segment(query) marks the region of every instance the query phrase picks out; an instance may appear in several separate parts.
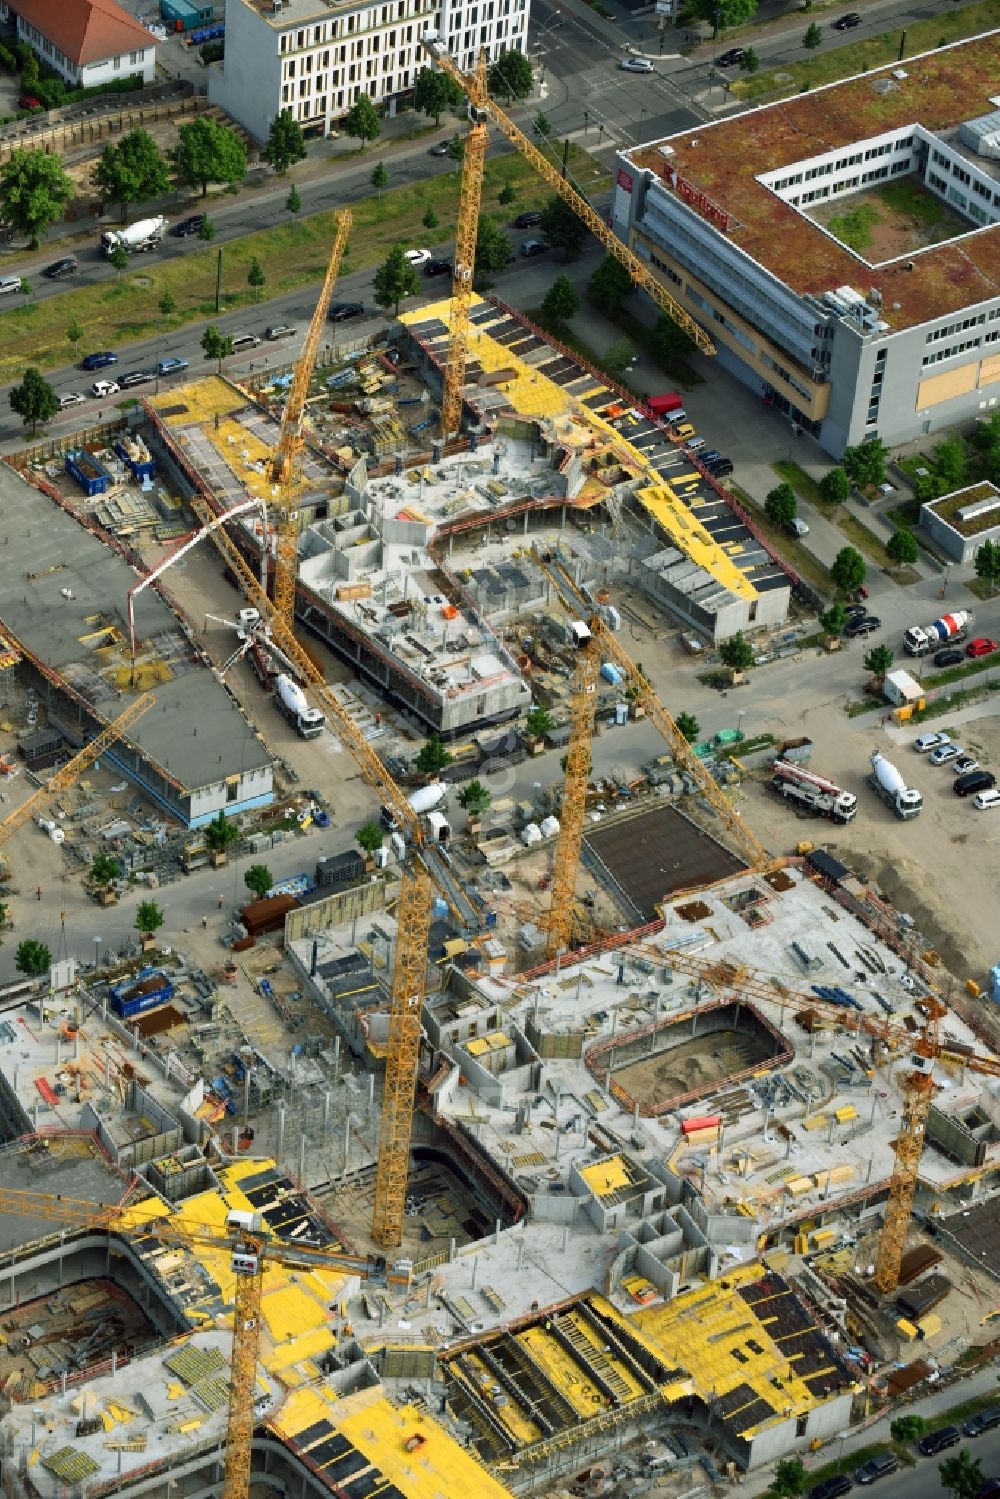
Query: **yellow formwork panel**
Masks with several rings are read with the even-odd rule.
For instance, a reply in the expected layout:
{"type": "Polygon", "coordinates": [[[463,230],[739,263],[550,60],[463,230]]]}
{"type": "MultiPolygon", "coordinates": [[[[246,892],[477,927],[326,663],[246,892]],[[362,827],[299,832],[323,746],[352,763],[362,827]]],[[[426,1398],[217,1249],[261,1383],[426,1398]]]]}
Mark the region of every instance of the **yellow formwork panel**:
{"type": "Polygon", "coordinates": [[[624,1161],[619,1155],[606,1160],[580,1169],[580,1174],[595,1196],[601,1197],[626,1188],[631,1184],[632,1178],[624,1161]]]}
{"type": "Polygon", "coordinates": [[[440,1495],[461,1495],[463,1499],[509,1499],[509,1492],[427,1414],[409,1405],[396,1408],[377,1390],[364,1390],[344,1398],[335,1416],[337,1428],[407,1499],[440,1499],[440,1495]]]}
{"type": "MultiPolygon", "coordinates": [[[[494,1416],[505,1428],[516,1446],[525,1446],[539,1439],[543,1434],[542,1430],[515,1401],[508,1400],[506,1404],[494,1407],[494,1416]]],[[[493,1373],[472,1349],[463,1357],[462,1361],[451,1366],[452,1376],[480,1397],[494,1388],[496,1381],[493,1373]]]]}
{"type": "Polygon", "coordinates": [[[339,1402],[334,1392],[325,1386],[314,1386],[290,1393],[283,1402],[277,1424],[283,1434],[293,1439],[322,1420],[335,1421],[334,1408],[339,1402]]]}

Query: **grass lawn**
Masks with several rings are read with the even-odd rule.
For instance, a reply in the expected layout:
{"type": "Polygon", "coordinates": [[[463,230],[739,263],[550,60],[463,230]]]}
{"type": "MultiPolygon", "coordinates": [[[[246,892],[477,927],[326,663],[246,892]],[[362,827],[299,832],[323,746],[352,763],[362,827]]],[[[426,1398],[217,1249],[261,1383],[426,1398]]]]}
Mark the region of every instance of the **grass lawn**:
{"type": "MultiPolygon", "coordinates": [[[[899,46],[899,28],[894,28],[883,34],[805,59],[800,62],[736,79],[730,86],[730,93],[739,100],[748,101],[793,94],[897,61],[899,46]]],[[[941,12],[925,20],[906,20],[906,57],[933,50],[942,42],[951,43],[1000,26],[1000,0],[979,0],[955,12],[941,12]]],[[[737,27],[733,32],[734,40],[740,32],[737,27]]]]}
{"type": "Polygon", "coordinates": [[[873,241],[872,229],[880,220],[880,215],[872,203],[863,203],[846,213],[830,218],[827,223],[828,230],[850,248],[860,252],[869,248],[873,241]]]}
{"type": "Polygon", "coordinates": [[[772,466],[781,479],[789,483],[799,498],[820,507],[826,503],[816,481],[793,461],[783,460],[774,463],[772,466]]]}
{"type": "Polygon", "coordinates": [[[824,598],[829,596],[831,585],[828,572],[812,553],[805,548],[798,539],[790,535],[771,521],[762,507],[745,491],[735,484],[729,484],[731,491],[751,516],[757,528],[777,552],[785,557],[802,579],[824,598]]]}
{"type": "Polygon", "coordinates": [[[846,513],[837,517],[836,524],[855,547],[873,563],[881,568],[888,569],[890,578],[899,586],[904,586],[919,579],[919,574],[915,569],[907,567],[897,568],[890,558],[881,539],[851,513],[846,513]]]}
{"type": "MultiPolygon", "coordinates": [[[[87,331],[87,348],[113,348],[216,315],[214,297],[218,250],[223,256],[222,312],[255,304],[257,294],[246,282],[251,257],[258,257],[267,274],[266,293],[270,298],[323,278],[334,234],[334,213],[290,216],[288,222],[218,246],[190,250],[184,256],[37,303],[29,300],[0,314],[0,380],[17,380],[29,364],[48,370],[75,359],[65,329],[76,319],[87,331]],[[159,315],[157,303],[169,289],[178,307],[168,319],[159,315]]],[[[342,271],[343,275],[381,263],[393,243],[443,242],[453,237],[459,185],[459,176],[450,174],[388,191],[351,205],[354,223],[342,271]],[[420,221],[431,206],[441,220],[437,229],[428,232],[420,221]]],[[[482,199],[484,217],[497,215],[505,225],[521,210],[542,204],[548,194],[528,163],[513,151],[487,164],[482,199]],[[513,203],[500,206],[497,196],[508,180],[516,193],[513,203]]],[[[607,189],[609,173],[580,148],[570,147],[572,175],[588,193],[607,189]]]]}
{"type": "Polygon", "coordinates": [[[878,194],[893,211],[910,216],[926,224],[939,223],[944,216],[940,202],[927,189],[913,181],[899,180],[878,185],[878,194]]]}
{"type": "Polygon", "coordinates": [[[860,1448],[846,1456],[842,1463],[834,1460],[808,1472],[808,1481],[810,1489],[816,1484],[841,1472],[851,1474],[858,1468],[871,1459],[893,1451],[902,1465],[913,1466],[916,1460],[914,1455],[903,1444],[893,1443],[878,1443],[860,1448]]]}
{"type": "Polygon", "coordinates": [[[1000,664],[1000,656],[995,653],[990,655],[967,659],[963,664],[944,669],[926,677],[924,685],[928,688],[935,688],[968,678],[1000,664]]]}

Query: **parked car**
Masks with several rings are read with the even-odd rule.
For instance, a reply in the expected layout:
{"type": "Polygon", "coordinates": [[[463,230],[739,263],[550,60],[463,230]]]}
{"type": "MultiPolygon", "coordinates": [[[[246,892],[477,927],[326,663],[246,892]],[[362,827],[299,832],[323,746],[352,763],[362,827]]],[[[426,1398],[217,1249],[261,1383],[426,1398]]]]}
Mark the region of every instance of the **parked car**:
{"type": "Polygon", "coordinates": [[[746,54],[742,47],[733,47],[722,53],[717,59],[717,64],[722,67],[727,68],[737,66],[741,64],[746,54]]]}
{"type": "Polygon", "coordinates": [[[696,430],[690,423],[683,423],[673,426],[673,435],[684,442],[697,435],[696,430]]]}
{"type": "Polygon", "coordinates": [[[155,370],[134,370],[125,373],[118,377],[118,384],[121,389],[128,388],[151,382],[155,379],[155,370]]]}
{"type": "Polygon", "coordinates": [[[632,57],[623,59],[619,63],[619,69],[634,73],[642,73],[646,74],[654,72],[654,65],[649,59],[642,57],[632,57]]]}
{"type": "Polygon", "coordinates": [[[992,1477],[986,1479],[978,1491],[975,1499],[994,1499],[1000,1492],[1000,1477],[992,1477]]]}
{"type": "Polygon", "coordinates": [[[423,269],[426,277],[432,278],[444,275],[451,275],[453,270],[451,262],[443,260],[431,260],[426,263],[423,269]]]}
{"type": "Polygon", "coordinates": [[[979,637],[968,643],[965,648],[966,657],[977,658],[990,654],[998,649],[998,641],[985,637],[979,637]]]}
{"type": "Polygon", "coordinates": [[[838,18],[832,23],[834,28],[841,31],[848,29],[852,29],[862,24],[862,15],[857,12],[849,12],[838,18]]]}
{"type": "Polygon", "coordinates": [[[531,239],[522,243],[520,247],[520,254],[522,258],[532,258],[547,252],[549,248],[547,244],[539,240],[531,239]]]}
{"type": "Polygon", "coordinates": [[[278,324],[269,326],[265,330],[265,338],[272,341],[295,335],[297,330],[294,326],[286,324],[278,324]]]}
{"type": "Polygon", "coordinates": [[[849,620],[844,631],[846,637],[851,639],[865,637],[881,627],[881,620],[874,615],[866,614],[862,617],[849,620]]]}
{"type": "Polygon", "coordinates": [[[962,754],[952,764],[953,772],[957,775],[963,775],[979,769],[978,761],[971,755],[967,754],[962,754]]]}
{"type": "Polygon", "coordinates": [[[851,1480],[844,1474],[838,1474],[814,1486],[808,1492],[807,1499],[839,1499],[843,1495],[849,1492],[852,1486],[851,1480]]]}
{"type": "Polygon", "coordinates": [[[952,648],[940,650],[934,654],[933,661],[936,666],[945,667],[961,664],[965,658],[963,652],[959,649],[952,648]]]}
{"type": "Polygon", "coordinates": [[[929,763],[935,766],[942,766],[958,759],[963,753],[961,746],[954,743],[947,743],[931,751],[929,758],[929,763]]]}
{"type": "Polygon", "coordinates": [[[523,211],[514,219],[514,227],[521,229],[529,228],[537,226],[541,221],[542,215],[541,211],[535,210],[523,211]]]}
{"type": "Polygon", "coordinates": [[[1000,1407],[990,1407],[973,1415],[962,1425],[963,1434],[967,1437],[977,1437],[988,1431],[1000,1426],[1000,1407]]]}
{"type": "Polygon", "coordinates": [[[954,1425],[948,1425],[926,1435],[917,1442],[918,1451],[925,1456],[935,1456],[950,1447],[958,1444],[961,1438],[961,1433],[958,1427],[954,1425]]]}
{"type": "Polygon", "coordinates": [[[724,457],[708,466],[713,477],[718,478],[726,477],[734,472],[734,466],[731,459],[724,457]]]}
{"type": "Polygon", "coordinates": [[[915,751],[922,754],[927,753],[943,745],[951,743],[950,736],[946,733],[939,731],[933,731],[919,736],[914,742],[913,747],[915,751]]]}
{"type": "Polygon", "coordinates": [[[701,460],[706,466],[711,467],[712,463],[721,459],[723,456],[719,450],[712,448],[706,448],[702,453],[701,460]]]}
{"type": "Polygon", "coordinates": [[[845,613],[848,620],[865,617],[868,612],[867,608],[864,604],[856,603],[852,603],[845,606],[845,613]]]}
{"type": "Polygon", "coordinates": [[[690,451],[698,453],[703,452],[707,452],[707,444],[705,439],[700,437],[694,437],[687,445],[690,451]]]}
{"type": "Polygon", "coordinates": [[[429,148],[429,154],[433,157],[444,157],[448,155],[450,150],[450,142],[446,141],[441,141],[429,148]]]}
{"type": "Polygon", "coordinates": [[[955,794],[963,798],[976,793],[992,789],[997,784],[995,775],[981,768],[974,771],[958,775],[953,783],[953,790],[955,794]]]}
{"type": "Polygon", "coordinates": [[[205,214],[195,214],[180,221],[170,229],[170,234],[175,237],[189,237],[199,233],[205,221],[205,214]]]}
{"type": "Polygon", "coordinates": [[[336,322],[344,321],[364,314],[364,305],[357,303],[337,303],[330,307],[328,315],[329,319],[336,322]]]}
{"type": "Polygon", "coordinates": [[[157,369],[160,376],[168,376],[182,371],[187,369],[189,364],[188,360],[171,356],[158,361],[157,369]]]}
{"type": "Polygon", "coordinates": [[[412,265],[418,268],[427,264],[432,258],[430,250],[422,248],[408,250],[405,253],[405,259],[412,265]]]}
{"type": "Polygon", "coordinates": [[[24,110],[41,110],[45,107],[37,97],[29,94],[21,94],[18,98],[18,108],[24,110]]]}
{"type": "Polygon", "coordinates": [[[76,257],[69,256],[60,258],[43,269],[42,275],[50,279],[59,279],[74,274],[79,268],[79,263],[76,257]]]}
{"type": "Polygon", "coordinates": [[[118,362],[118,356],[110,351],[90,353],[81,360],[81,367],[86,370],[91,371],[105,368],[118,362]]]}
{"type": "Polygon", "coordinates": [[[82,393],[76,392],[65,392],[59,396],[59,403],[60,409],[65,409],[72,406],[85,403],[86,398],[82,393]]]}
{"type": "MultiPolygon", "coordinates": [[[[797,538],[802,538],[809,534],[809,525],[801,518],[795,515],[790,522],[790,528],[797,538]]],[[[859,615],[848,613],[848,620],[856,618],[863,618],[866,612],[862,607],[859,615]]]]}
{"type": "Polygon", "coordinates": [[[857,1469],[854,1474],[854,1482],[860,1485],[869,1485],[898,1470],[898,1462],[893,1453],[885,1453],[868,1461],[857,1469]]]}
{"type": "Polygon", "coordinates": [[[992,810],[1000,805],[1000,789],[984,789],[975,795],[974,804],[977,810],[992,810]]]}
{"type": "Polygon", "coordinates": [[[118,393],[120,388],[116,381],[102,380],[94,381],[91,388],[92,394],[95,398],[102,399],[118,393]]]}

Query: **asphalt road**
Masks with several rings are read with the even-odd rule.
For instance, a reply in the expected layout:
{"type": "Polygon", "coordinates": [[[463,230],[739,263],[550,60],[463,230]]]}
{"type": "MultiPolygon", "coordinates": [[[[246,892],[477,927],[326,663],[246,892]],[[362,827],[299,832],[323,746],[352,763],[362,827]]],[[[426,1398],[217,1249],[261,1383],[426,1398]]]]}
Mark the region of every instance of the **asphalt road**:
{"type": "MultiPolygon", "coordinates": [[[[981,1461],[984,1478],[1000,1474],[1000,1428],[949,1449],[939,1459],[918,1457],[915,1468],[903,1468],[876,1484],[857,1491],[873,1495],[873,1499],[915,1499],[939,1499],[945,1492],[940,1480],[939,1465],[942,1460],[956,1456],[963,1448],[967,1448],[973,1458],[981,1461]]],[[[843,1471],[852,1474],[854,1466],[849,1456],[845,1456],[843,1471]]],[[[960,1392],[956,1392],[956,1403],[961,1397],[960,1392]]],[[[830,1449],[835,1459],[835,1448],[830,1449]]]]}

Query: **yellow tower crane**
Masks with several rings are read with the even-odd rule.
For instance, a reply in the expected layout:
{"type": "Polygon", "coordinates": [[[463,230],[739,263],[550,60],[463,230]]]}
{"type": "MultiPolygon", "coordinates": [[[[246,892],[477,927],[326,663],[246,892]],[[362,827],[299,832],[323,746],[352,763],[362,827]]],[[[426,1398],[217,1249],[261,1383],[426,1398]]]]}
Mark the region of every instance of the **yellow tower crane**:
{"type": "Polygon", "coordinates": [[[65,764],[57,769],[45,784],[37,790],[0,823],[0,845],[4,842],[33,816],[50,797],[68,788],[114,743],[154,704],[156,698],[151,694],[144,694],[132,701],[114,721],[105,723],[102,729],[65,764]]]}
{"type": "Polygon", "coordinates": [[[270,462],[270,479],[278,489],[276,537],[273,590],[275,610],[293,628],[298,559],[299,511],[294,489],[298,464],[305,441],[303,428],[306,400],[326,321],[330,297],[338,276],[352,222],[351,211],[344,209],[338,213],[336,233],[324,279],[302,350],[296,363],[283,410],[278,441],[270,462]]]}
{"type": "Polygon", "coordinates": [[[117,1208],[97,1209],[92,1202],[34,1192],[0,1189],[0,1212],[59,1222],[65,1229],[104,1230],[130,1243],[149,1238],[191,1250],[195,1245],[230,1249],[234,1280],[234,1314],[223,1499],[248,1499],[251,1473],[256,1377],[260,1338],[262,1286],[268,1261],[307,1270],[329,1268],[384,1284],[409,1284],[409,1273],[401,1265],[399,1273],[390,1270],[384,1257],[359,1256],[283,1241],[269,1235],[260,1213],[229,1211],[224,1224],[176,1223],[161,1217],[142,1218],[142,1202],[123,1210],[117,1208]]]}
{"type": "MultiPolygon", "coordinates": [[[[380,1140],[372,1224],[372,1238],[384,1249],[396,1248],[402,1239],[423,1002],[425,989],[433,884],[441,878],[431,849],[426,847],[423,826],[405,796],[295,636],[289,622],[276,609],[225,527],[217,527],[211,534],[248,599],[268,623],[275,642],[293,665],[303,685],[312,690],[335,724],[336,731],[364,777],[408,839],[408,858],[403,866],[397,914],[397,937],[392,979],[380,1140]]],[[[218,518],[204,499],[196,495],[190,504],[206,526],[218,518]]]]}
{"type": "Polygon", "coordinates": [[[933,994],[920,998],[924,1021],[916,1037],[905,1026],[795,990],[725,960],[715,960],[679,950],[654,947],[647,944],[629,944],[630,948],[718,990],[736,991],[739,995],[799,1012],[808,1010],[825,1018],[843,1030],[873,1037],[888,1047],[904,1047],[910,1050],[910,1070],[904,1082],[904,1104],[894,1144],[894,1165],[873,1280],[880,1293],[888,1296],[897,1288],[925,1136],[927,1120],[934,1093],[933,1068],[935,1060],[953,1062],[977,1074],[1000,1078],[1000,1058],[961,1051],[940,1036],[941,1020],[950,1012],[942,999],[933,994]]]}
{"type": "Polygon", "coordinates": [[[698,349],[711,356],[716,348],[706,333],[640,259],[614,233],[594,208],[531,142],[489,94],[484,54],[473,73],[463,73],[438,39],[426,33],[422,43],[438,67],[460,87],[469,99],[472,126],[466,145],[456,231],[451,325],[442,399],[442,430],[446,438],[459,430],[467,351],[469,315],[483,173],[488,139],[486,120],[495,124],[558,197],[562,198],[608,251],[626,267],[635,286],[647,293],[690,337],[698,349]]]}

